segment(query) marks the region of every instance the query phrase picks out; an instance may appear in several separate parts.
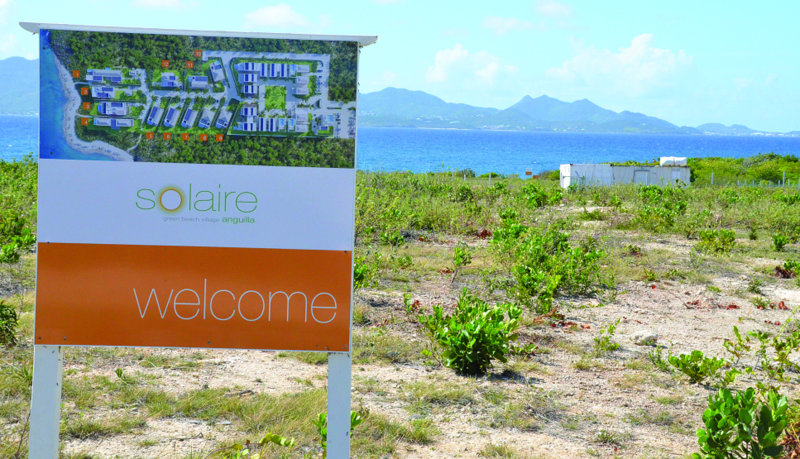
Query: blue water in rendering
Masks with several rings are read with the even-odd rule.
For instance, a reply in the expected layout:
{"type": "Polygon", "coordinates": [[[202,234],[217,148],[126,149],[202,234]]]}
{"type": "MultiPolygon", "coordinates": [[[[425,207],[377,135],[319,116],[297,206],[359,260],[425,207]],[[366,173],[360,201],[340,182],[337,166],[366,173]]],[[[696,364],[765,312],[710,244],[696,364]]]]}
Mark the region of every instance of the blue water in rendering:
{"type": "MultiPolygon", "coordinates": [[[[440,130],[393,128],[360,128],[358,132],[357,167],[362,170],[409,170],[417,172],[458,170],[470,168],[479,174],[492,171],[504,174],[523,174],[527,168],[536,172],[557,169],[559,164],[636,160],[648,160],[662,156],[706,157],[710,156],[743,157],[769,152],[800,156],[800,138],[784,137],[756,137],[591,134],[440,130]]],[[[37,154],[37,117],[23,116],[0,116],[0,160],[18,160],[30,153],[37,154]]],[[[43,124],[51,123],[61,129],[61,110],[55,110],[51,120],[43,120],[43,124]]],[[[61,151],[72,151],[64,145],[60,145],[61,151]]],[[[63,93],[56,79],[58,92],[63,93]]]]}
{"type": "MultiPolygon", "coordinates": [[[[88,155],[75,150],[67,144],[62,132],[64,111],[63,107],[67,104],[68,98],[60,81],[56,64],[56,58],[49,45],[49,31],[43,30],[41,34],[40,71],[40,101],[41,125],[40,150],[42,158],[83,159],[110,160],[104,155],[88,155]],[[47,104],[57,109],[45,109],[47,104]]],[[[20,155],[6,152],[0,145],[0,158],[9,159],[20,155]]],[[[4,125],[0,123],[0,132],[4,132],[4,125]]],[[[29,153],[24,151],[23,155],[29,153]]]]}

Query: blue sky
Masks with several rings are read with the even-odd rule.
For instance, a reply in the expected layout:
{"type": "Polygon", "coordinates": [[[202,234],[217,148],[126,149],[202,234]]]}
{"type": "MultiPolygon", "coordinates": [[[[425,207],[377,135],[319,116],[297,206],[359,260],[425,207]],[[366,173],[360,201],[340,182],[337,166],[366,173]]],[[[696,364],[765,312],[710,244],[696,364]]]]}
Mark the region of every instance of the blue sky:
{"type": "Polygon", "coordinates": [[[423,90],[451,102],[505,108],[525,95],[538,96],[544,94],[568,101],[585,98],[614,111],[631,110],[662,118],[676,124],[693,126],[704,122],[741,123],[755,129],[774,131],[800,130],[800,26],[800,3],[787,1],[627,1],[507,0],[499,2],[474,2],[442,0],[370,0],[279,2],[247,0],[220,1],[204,0],[0,0],[0,58],[12,56],[36,57],[36,39],[16,25],[20,21],[205,30],[377,35],[379,42],[362,50],[360,89],[365,93],[391,86],[423,90]]]}

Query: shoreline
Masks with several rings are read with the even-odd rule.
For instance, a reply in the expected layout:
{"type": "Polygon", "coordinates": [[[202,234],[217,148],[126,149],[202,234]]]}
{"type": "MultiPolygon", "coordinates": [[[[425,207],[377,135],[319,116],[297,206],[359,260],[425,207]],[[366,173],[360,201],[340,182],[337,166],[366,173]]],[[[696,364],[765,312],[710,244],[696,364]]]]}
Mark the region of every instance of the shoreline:
{"type": "Polygon", "coordinates": [[[116,161],[133,161],[133,157],[126,151],[98,140],[90,142],[79,139],[75,131],[75,115],[80,104],[80,97],[74,89],[74,84],[71,76],[67,70],[59,60],[57,56],[53,56],[55,61],[62,87],[69,101],[64,107],[62,126],[62,132],[66,141],[69,146],[78,151],[89,154],[100,154],[116,161]]]}

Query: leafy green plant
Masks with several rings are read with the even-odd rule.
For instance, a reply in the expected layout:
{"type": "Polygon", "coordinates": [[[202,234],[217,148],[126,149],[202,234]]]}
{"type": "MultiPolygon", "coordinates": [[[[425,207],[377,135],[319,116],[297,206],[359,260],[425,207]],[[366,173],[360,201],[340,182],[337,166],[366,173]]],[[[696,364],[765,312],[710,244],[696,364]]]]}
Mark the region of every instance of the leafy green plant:
{"type": "Polygon", "coordinates": [[[454,200],[458,202],[465,202],[474,200],[474,194],[472,188],[467,185],[460,185],[455,191],[454,200]]]}
{"type": "MultiPolygon", "coordinates": [[[[317,431],[320,437],[320,445],[323,450],[323,458],[327,457],[327,413],[323,412],[318,414],[317,418],[312,420],[312,422],[317,429],[317,431]]],[[[350,427],[351,435],[356,426],[360,425],[363,421],[363,417],[358,413],[354,411],[351,411],[350,416],[350,427]]]]}
{"type": "Polygon", "coordinates": [[[763,293],[762,288],[764,284],[763,280],[757,277],[752,277],[749,281],[746,290],[751,293],[762,295],[763,293]]]}
{"type": "Polygon", "coordinates": [[[688,376],[691,382],[698,384],[702,383],[706,380],[717,376],[720,370],[724,367],[730,364],[725,359],[705,357],[701,351],[695,350],[688,354],[680,354],[678,357],[673,355],[669,357],[669,363],[679,371],[688,376]]]}
{"type": "MultiPolygon", "coordinates": [[[[663,353],[663,349],[661,346],[657,346],[648,352],[648,358],[651,363],[658,369],[663,372],[669,373],[672,372],[672,368],[669,363],[668,358],[664,358],[663,353]]],[[[671,355],[671,351],[668,351],[668,356],[671,355]]]]}
{"type": "Polygon", "coordinates": [[[469,293],[465,288],[459,298],[453,314],[445,314],[443,308],[438,305],[434,306],[431,314],[420,314],[419,320],[429,333],[433,341],[443,348],[442,357],[444,365],[455,370],[459,374],[476,375],[485,374],[494,359],[505,363],[512,347],[512,342],[517,339],[516,331],[523,310],[512,304],[498,304],[493,306],[469,293]]]}
{"type": "Polygon", "coordinates": [[[289,438],[271,433],[267,433],[255,444],[251,444],[249,441],[243,444],[237,443],[225,450],[232,450],[231,453],[225,456],[228,459],[265,459],[273,456],[268,454],[267,448],[271,445],[275,445],[286,448],[293,449],[296,444],[295,438],[289,438]]]}
{"type": "Polygon", "coordinates": [[[535,183],[530,183],[521,189],[521,196],[528,207],[534,208],[538,208],[550,205],[554,205],[561,201],[563,197],[562,191],[558,188],[552,188],[549,190],[535,183]]]}
{"type": "Polygon", "coordinates": [[[793,273],[796,276],[800,277],[800,261],[798,261],[791,259],[787,259],[784,263],[783,268],[788,271],[793,273]]]}
{"type": "Polygon", "coordinates": [[[377,268],[374,264],[369,262],[365,257],[356,257],[353,266],[353,285],[354,289],[358,289],[373,286],[377,283],[375,279],[377,272],[377,268]]]}
{"type": "Polygon", "coordinates": [[[472,262],[472,255],[467,245],[463,243],[460,243],[454,247],[453,252],[454,272],[453,276],[453,280],[454,280],[460,269],[464,267],[472,262]]]}
{"type": "Polygon", "coordinates": [[[663,231],[674,226],[676,218],[684,214],[687,207],[686,192],[684,187],[662,187],[654,185],[647,185],[639,188],[638,195],[641,202],[641,206],[638,210],[634,222],[646,229],[653,231],[663,231]]]}
{"type": "Polygon", "coordinates": [[[511,271],[513,282],[506,292],[520,304],[535,306],[537,313],[544,314],[552,310],[552,302],[557,292],[566,292],[574,294],[587,294],[595,291],[600,284],[614,284],[611,279],[602,279],[600,273],[600,262],[607,254],[599,248],[596,240],[588,238],[575,248],[570,242],[568,234],[552,226],[541,229],[530,228],[512,249],[513,261],[511,271]]]}
{"type": "Polygon", "coordinates": [[[0,246],[0,263],[15,263],[19,261],[21,256],[19,252],[19,246],[15,243],[8,243],[0,246]]]}
{"type": "Polygon", "coordinates": [[[735,247],[735,234],[733,230],[719,229],[706,229],[699,232],[699,237],[700,241],[694,246],[697,250],[705,253],[716,254],[723,254],[728,253],[735,247]]]}
{"type": "Polygon", "coordinates": [[[783,251],[785,246],[788,242],[787,236],[781,233],[776,233],[772,235],[773,247],[775,251],[779,252],[783,251]]]}
{"type": "Polygon", "coordinates": [[[593,353],[597,358],[619,349],[620,345],[613,341],[613,336],[619,323],[622,319],[618,319],[614,322],[609,324],[605,327],[600,328],[599,336],[594,337],[593,353]]]}
{"type": "Polygon", "coordinates": [[[393,247],[397,247],[405,244],[405,240],[398,230],[393,231],[386,231],[381,233],[380,238],[380,242],[385,245],[389,245],[393,247]]]}
{"type": "Polygon", "coordinates": [[[17,342],[16,332],[19,317],[16,311],[12,305],[1,300],[0,301],[0,344],[11,346],[15,345],[17,342]]]}
{"type": "Polygon", "coordinates": [[[751,302],[756,308],[761,309],[766,309],[770,307],[770,303],[769,300],[763,297],[759,296],[756,296],[752,297],[751,302]]]}
{"type": "Polygon", "coordinates": [[[779,457],[783,452],[783,446],[777,443],[787,424],[788,399],[771,390],[765,395],[764,400],[759,400],[753,388],[748,389],[734,393],[727,389],[721,389],[715,394],[709,396],[708,407],[702,416],[705,428],[697,431],[700,453],[691,454],[693,459],[738,458],[754,458],[779,457]]]}

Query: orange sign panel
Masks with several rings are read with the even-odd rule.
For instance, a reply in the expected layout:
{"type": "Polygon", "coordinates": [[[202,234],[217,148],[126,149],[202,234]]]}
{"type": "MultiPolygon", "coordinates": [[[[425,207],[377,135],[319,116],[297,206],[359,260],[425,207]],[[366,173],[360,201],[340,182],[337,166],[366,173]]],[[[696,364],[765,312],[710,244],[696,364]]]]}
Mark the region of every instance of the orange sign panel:
{"type": "Polygon", "coordinates": [[[37,296],[35,344],[190,347],[349,351],[352,252],[347,251],[84,244],[64,243],[39,243],[39,282],[37,296]]]}

